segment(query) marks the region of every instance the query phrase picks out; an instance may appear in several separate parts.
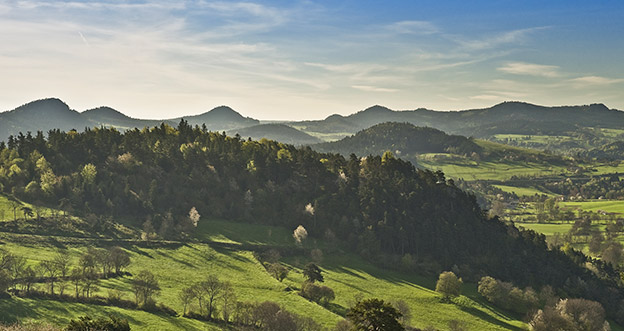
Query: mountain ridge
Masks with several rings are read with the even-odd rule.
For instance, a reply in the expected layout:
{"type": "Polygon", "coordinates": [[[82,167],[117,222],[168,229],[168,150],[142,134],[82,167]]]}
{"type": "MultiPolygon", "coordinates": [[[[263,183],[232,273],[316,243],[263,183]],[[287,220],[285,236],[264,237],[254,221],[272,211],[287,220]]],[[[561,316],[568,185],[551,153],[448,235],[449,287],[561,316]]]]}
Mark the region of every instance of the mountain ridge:
{"type": "MultiPolygon", "coordinates": [[[[434,128],[450,134],[490,139],[499,134],[546,135],[562,135],[589,127],[618,129],[624,126],[624,112],[609,108],[601,103],[572,106],[542,106],[520,101],[507,101],[485,108],[454,111],[441,111],[422,108],[411,110],[394,110],[381,105],[375,105],[346,116],[334,114],[320,120],[283,122],[294,130],[279,129],[282,139],[298,144],[311,144],[316,142],[306,136],[316,137],[326,141],[338,140],[378,124],[386,122],[402,122],[434,128]]],[[[165,123],[174,127],[183,119],[193,126],[197,125],[212,131],[230,131],[265,124],[260,120],[244,116],[228,106],[222,105],[200,114],[157,120],[133,118],[111,107],[101,106],[81,112],[72,109],[59,98],[48,98],[33,101],[11,110],[0,113],[0,139],[23,132],[48,131],[52,129],[70,130],[104,126],[125,129],[152,127],[165,123]]]]}
{"type": "Polygon", "coordinates": [[[121,129],[152,127],[164,123],[174,126],[178,124],[182,119],[186,120],[189,124],[201,126],[205,124],[208,130],[218,131],[235,129],[246,126],[259,125],[259,120],[244,116],[227,106],[219,106],[200,114],[179,117],[168,119],[155,120],[134,118],[127,115],[118,110],[108,106],[100,106],[80,112],[73,109],[59,98],[52,97],[32,101],[7,111],[0,112],[0,140],[4,140],[10,135],[16,135],[20,132],[24,133],[40,131],[46,132],[52,129],[60,129],[64,131],[73,129],[80,130],[90,127],[113,127],[121,129]]]}

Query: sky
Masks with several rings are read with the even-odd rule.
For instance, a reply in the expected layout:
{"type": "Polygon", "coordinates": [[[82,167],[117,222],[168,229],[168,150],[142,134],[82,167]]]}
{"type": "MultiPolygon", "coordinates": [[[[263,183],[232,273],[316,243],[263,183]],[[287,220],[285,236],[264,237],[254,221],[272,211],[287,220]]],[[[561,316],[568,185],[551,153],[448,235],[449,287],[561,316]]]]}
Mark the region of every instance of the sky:
{"type": "Polygon", "coordinates": [[[220,105],[228,105],[245,116],[266,120],[321,119],[333,114],[347,115],[376,104],[399,110],[423,108],[438,110],[455,110],[488,107],[504,101],[523,101],[543,105],[569,105],[603,103],[609,107],[624,110],[624,1],[529,0],[451,1],[283,0],[250,2],[196,0],[190,1],[99,1],[0,0],[0,111],[9,110],[33,100],[51,97],[58,97],[79,112],[106,104],[132,117],[161,119],[202,113],[220,105]]]}

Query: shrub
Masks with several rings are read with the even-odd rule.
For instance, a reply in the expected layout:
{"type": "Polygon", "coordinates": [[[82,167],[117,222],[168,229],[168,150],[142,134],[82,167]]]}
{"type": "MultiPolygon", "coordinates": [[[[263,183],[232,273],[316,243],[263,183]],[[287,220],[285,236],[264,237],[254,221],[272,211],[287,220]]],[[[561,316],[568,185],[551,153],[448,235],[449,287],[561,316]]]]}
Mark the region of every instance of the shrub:
{"type": "Polygon", "coordinates": [[[113,315],[109,315],[107,318],[103,317],[94,320],[87,316],[83,316],[76,320],[71,320],[69,324],[65,327],[64,331],[90,331],[94,330],[109,331],[129,331],[130,327],[127,319],[123,319],[113,315]]]}
{"type": "Polygon", "coordinates": [[[537,311],[529,323],[530,328],[535,331],[562,330],[585,330],[606,331],[610,330],[610,325],[605,319],[605,309],[597,302],[584,299],[563,299],[554,307],[548,307],[543,310],[537,311]]]}
{"type": "MultiPolygon", "coordinates": [[[[514,311],[520,313],[525,313],[540,306],[540,299],[535,291],[529,287],[523,290],[513,286],[513,284],[508,282],[504,282],[495,279],[489,276],[483,276],[478,284],[478,292],[488,301],[502,308],[514,311]]],[[[552,299],[544,297],[545,296],[551,297],[553,293],[543,293],[544,300],[550,300],[552,299]]],[[[552,288],[545,290],[552,292],[552,288]]]]}
{"type": "Polygon", "coordinates": [[[463,281],[459,278],[454,273],[450,271],[446,271],[441,273],[437,282],[435,291],[440,293],[447,297],[453,297],[461,295],[461,288],[463,281]]]}
{"type": "Polygon", "coordinates": [[[335,299],[335,295],[332,289],[326,286],[322,286],[311,282],[305,282],[302,287],[302,293],[301,291],[302,296],[312,301],[325,305],[331,301],[335,299]]]}

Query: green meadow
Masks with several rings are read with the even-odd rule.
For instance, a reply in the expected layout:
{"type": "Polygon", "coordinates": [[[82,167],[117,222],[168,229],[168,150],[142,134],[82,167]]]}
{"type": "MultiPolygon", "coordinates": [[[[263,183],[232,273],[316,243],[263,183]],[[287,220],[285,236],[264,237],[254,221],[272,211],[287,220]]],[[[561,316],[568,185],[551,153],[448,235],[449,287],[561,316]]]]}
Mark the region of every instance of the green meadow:
{"type": "MultiPolygon", "coordinates": [[[[325,308],[298,295],[297,291],[303,281],[302,267],[311,259],[307,252],[314,247],[330,247],[325,243],[304,242],[303,247],[296,246],[290,231],[281,228],[231,222],[223,220],[200,220],[195,241],[190,243],[169,242],[165,245],[158,242],[147,244],[130,241],[120,242],[125,250],[130,253],[132,262],[127,270],[133,275],[144,269],[151,271],[159,281],[161,290],[155,299],[181,313],[183,308],[178,296],[181,289],[203,279],[211,273],[233,285],[238,300],[259,302],[268,300],[277,302],[288,310],[312,318],[328,329],[332,328],[344,315],[357,298],[381,298],[387,300],[403,300],[410,306],[413,317],[410,325],[423,328],[429,326],[445,330],[451,320],[463,321],[468,330],[523,330],[527,326],[515,316],[499,311],[485,302],[476,291],[476,284],[464,284],[463,295],[446,304],[435,291],[435,278],[379,268],[355,255],[344,253],[338,248],[326,249],[319,264],[325,274],[325,284],[334,290],[336,299],[325,308]],[[290,248],[299,253],[280,259],[290,270],[288,277],[281,283],[269,275],[255,257],[250,248],[290,248]]],[[[101,316],[111,313],[128,319],[133,329],[176,330],[218,330],[221,326],[182,317],[174,317],[115,307],[61,302],[50,299],[14,298],[0,300],[0,321],[7,323],[33,320],[62,325],[81,315],[101,316]]],[[[94,239],[0,233],[0,248],[25,257],[29,265],[35,265],[61,252],[70,256],[74,265],[88,246],[102,244],[94,239]]],[[[131,290],[131,276],[101,280],[96,295],[106,297],[113,291],[120,291],[123,299],[134,300],[131,290]]],[[[65,293],[74,293],[69,285],[65,293]]]]}
{"type": "Polygon", "coordinates": [[[579,210],[597,212],[602,211],[608,213],[624,214],[624,200],[590,200],[592,201],[572,202],[561,202],[560,205],[563,208],[569,208],[575,210],[579,210]]]}
{"type": "Polygon", "coordinates": [[[442,159],[436,160],[426,156],[429,154],[423,154],[424,157],[418,159],[418,165],[433,170],[440,170],[444,172],[447,177],[460,178],[468,181],[475,180],[509,180],[512,176],[523,177],[536,177],[556,175],[566,171],[565,168],[541,163],[531,162],[509,161],[496,162],[484,161],[460,160],[452,159],[446,160],[442,159]]]}
{"type": "Polygon", "coordinates": [[[493,186],[498,188],[505,192],[511,193],[515,193],[518,196],[529,196],[540,195],[555,196],[555,195],[549,192],[545,192],[535,188],[531,187],[517,187],[505,185],[493,185],[493,186]]]}

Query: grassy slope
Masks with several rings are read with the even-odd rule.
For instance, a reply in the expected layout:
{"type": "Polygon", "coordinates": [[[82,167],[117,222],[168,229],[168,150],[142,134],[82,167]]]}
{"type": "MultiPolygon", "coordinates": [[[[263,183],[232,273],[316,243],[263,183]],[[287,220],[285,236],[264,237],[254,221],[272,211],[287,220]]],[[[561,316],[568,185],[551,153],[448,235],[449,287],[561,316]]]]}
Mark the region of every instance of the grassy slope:
{"type": "Polygon", "coordinates": [[[519,187],[510,186],[504,185],[492,185],[506,192],[513,193],[514,193],[519,196],[527,196],[542,195],[544,194],[550,196],[555,196],[555,195],[549,192],[544,192],[535,188],[519,187]]]}
{"type": "Polygon", "coordinates": [[[611,213],[624,214],[624,200],[591,200],[593,201],[573,202],[566,202],[560,203],[560,206],[566,208],[579,209],[587,211],[597,212],[599,210],[611,213]]]}
{"type": "MultiPolygon", "coordinates": [[[[438,295],[432,291],[436,280],[419,276],[379,269],[355,256],[343,253],[327,254],[320,264],[325,271],[326,285],[334,289],[337,298],[327,309],[302,298],[294,292],[284,291],[288,286],[298,288],[303,280],[301,267],[310,260],[305,256],[294,256],[284,260],[292,269],[287,279],[280,283],[268,275],[264,269],[253,257],[251,252],[242,249],[235,244],[259,244],[285,246],[294,245],[289,232],[280,228],[236,223],[216,220],[201,220],[197,235],[201,239],[215,239],[216,244],[196,243],[170,248],[141,248],[133,245],[126,246],[132,257],[131,274],[147,268],[159,278],[162,290],[156,299],[179,311],[183,308],[177,297],[180,289],[212,273],[233,284],[239,300],[257,301],[270,300],[280,303],[288,309],[313,318],[326,327],[332,327],[346,311],[358,292],[365,297],[378,297],[389,300],[404,299],[412,309],[414,326],[423,327],[430,325],[443,329],[447,327],[448,321],[453,319],[464,321],[470,330],[515,330],[523,328],[525,324],[488,307],[476,292],[474,284],[465,285],[465,292],[469,296],[456,299],[456,304],[441,303],[438,295]]],[[[217,326],[180,317],[161,316],[138,311],[73,303],[62,303],[49,300],[14,299],[0,301],[0,320],[7,322],[29,319],[45,320],[61,324],[83,314],[103,314],[113,312],[128,318],[134,329],[187,330],[217,329],[217,326]]],[[[28,258],[28,263],[35,264],[54,255],[61,248],[76,261],[88,244],[64,244],[63,239],[5,233],[0,237],[1,247],[28,258]]],[[[98,294],[105,297],[111,289],[123,291],[125,299],[132,299],[129,276],[102,281],[98,294]]]]}
{"type": "Polygon", "coordinates": [[[0,299],[0,322],[13,323],[18,321],[25,322],[30,320],[39,321],[45,320],[53,324],[62,325],[66,324],[73,318],[87,314],[90,316],[104,316],[108,314],[113,314],[128,319],[133,330],[222,330],[218,326],[186,318],[174,317],[153,314],[141,311],[76,303],[68,303],[51,300],[14,298],[13,300],[0,299]]]}
{"type": "MultiPolygon", "coordinates": [[[[423,154],[418,159],[418,164],[427,168],[434,170],[442,170],[448,177],[459,178],[466,180],[506,180],[513,176],[545,176],[558,174],[567,172],[564,166],[550,164],[547,162],[534,162],[503,160],[492,160],[476,161],[466,158],[455,156],[445,159],[435,159],[433,154],[423,154]]],[[[475,142],[480,146],[491,153],[499,153],[504,154],[507,150],[519,155],[525,155],[530,157],[539,156],[541,152],[534,150],[504,145],[487,141],[475,139],[475,142]]]]}

